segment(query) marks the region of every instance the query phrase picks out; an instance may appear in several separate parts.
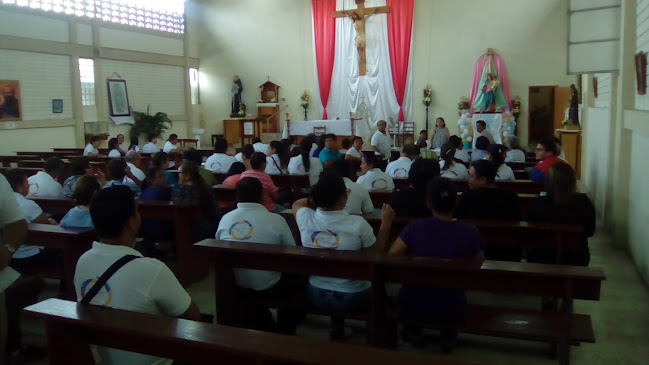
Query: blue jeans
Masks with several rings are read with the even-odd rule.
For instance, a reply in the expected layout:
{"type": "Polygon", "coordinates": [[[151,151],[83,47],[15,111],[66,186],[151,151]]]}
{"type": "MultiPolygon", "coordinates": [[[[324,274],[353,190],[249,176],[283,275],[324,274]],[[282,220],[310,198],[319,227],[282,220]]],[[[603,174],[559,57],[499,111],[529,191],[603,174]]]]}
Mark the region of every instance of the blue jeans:
{"type": "Polygon", "coordinates": [[[371,287],[361,292],[351,293],[339,292],[331,290],[321,289],[309,284],[308,287],[308,294],[311,301],[318,309],[333,312],[331,316],[331,327],[330,338],[333,340],[342,339],[344,336],[344,325],[346,313],[368,309],[370,305],[371,291],[371,287]]]}

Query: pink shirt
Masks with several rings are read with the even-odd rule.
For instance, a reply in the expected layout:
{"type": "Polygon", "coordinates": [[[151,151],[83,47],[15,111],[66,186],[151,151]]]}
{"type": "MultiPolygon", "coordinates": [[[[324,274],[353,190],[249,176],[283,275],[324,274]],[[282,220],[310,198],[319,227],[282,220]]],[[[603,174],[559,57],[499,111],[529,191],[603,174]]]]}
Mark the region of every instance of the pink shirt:
{"type": "Polygon", "coordinates": [[[236,184],[240,181],[241,177],[241,174],[234,174],[236,175],[232,175],[223,180],[222,185],[230,187],[236,187],[236,184]]]}
{"type": "Polygon", "coordinates": [[[256,178],[260,181],[262,185],[263,193],[262,203],[266,208],[267,210],[272,211],[275,209],[275,204],[271,198],[271,194],[276,191],[276,187],[270,176],[264,172],[259,171],[255,170],[247,170],[240,175],[240,178],[251,177],[256,178]]]}

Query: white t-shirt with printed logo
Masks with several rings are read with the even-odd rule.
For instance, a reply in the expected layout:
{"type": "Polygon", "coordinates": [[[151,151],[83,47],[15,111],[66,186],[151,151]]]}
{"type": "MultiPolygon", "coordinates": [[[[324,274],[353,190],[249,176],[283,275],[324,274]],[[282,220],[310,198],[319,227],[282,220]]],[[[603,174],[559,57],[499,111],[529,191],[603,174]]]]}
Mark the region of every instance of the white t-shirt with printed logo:
{"type": "Polygon", "coordinates": [[[344,210],[350,214],[354,214],[358,215],[371,213],[374,209],[373,203],[369,194],[369,191],[363,186],[359,184],[354,182],[350,179],[344,176],[344,180],[346,188],[350,190],[344,210]]]}
{"type": "Polygon", "coordinates": [[[4,175],[0,175],[0,228],[2,228],[9,224],[22,220],[24,216],[14,196],[14,192],[6,179],[4,175]]]}
{"type": "Polygon", "coordinates": [[[62,198],[64,195],[62,185],[57,181],[53,179],[51,175],[43,171],[39,171],[35,175],[28,177],[28,182],[30,186],[29,191],[29,196],[47,197],[51,197],[62,198]]]}
{"type": "Polygon", "coordinates": [[[227,173],[234,162],[237,162],[236,158],[222,153],[213,153],[205,162],[205,168],[213,172],[223,173],[227,173]]]}
{"type": "Polygon", "coordinates": [[[319,179],[319,177],[323,170],[323,166],[319,159],[320,158],[310,157],[310,163],[309,172],[305,171],[305,167],[303,163],[302,156],[298,155],[293,157],[289,160],[288,169],[288,174],[296,174],[303,175],[308,174],[309,176],[310,185],[314,185],[319,179]]]}
{"type": "MultiPolygon", "coordinates": [[[[238,203],[236,209],[226,214],[221,219],[215,237],[217,239],[241,242],[249,242],[269,244],[278,244],[290,246],[295,246],[295,241],[288,225],[281,215],[269,212],[263,205],[256,203],[238,203]]],[[[248,269],[234,269],[235,279],[238,286],[254,290],[265,290],[274,286],[281,279],[281,273],[268,271],[248,269]]]]}
{"type": "Polygon", "coordinates": [[[348,151],[347,149],[346,155],[350,155],[351,157],[360,158],[361,158],[363,154],[359,151],[355,149],[356,148],[352,146],[348,151]]]}
{"type": "Polygon", "coordinates": [[[382,171],[378,167],[370,170],[365,174],[359,177],[356,182],[364,187],[369,190],[393,191],[395,187],[394,183],[391,177],[386,173],[382,171]]]}
{"type": "MultiPolygon", "coordinates": [[[[191,298],[168,267],[159,260],[151,258],[145,258],[137,251],[130,247],[104,244],[99,242],[94,242],[92,248],[83,254],[78,260],[74,277],[74,283],[77,300],[80,301],[102,274],[114,263],[125,255],[134,255],[139,257],[126,264],[116,272],[94,298],[90,304],[131,311],[173,317],[177,317],[183,314],[189,307],[191,303],[191,298]]],[[[171,364],[173,360],[163,359],[158,357],[102,347],[97,347],[104,364],[131,364],[135,365],[166,364],[171,364]]]]}
{"type": "MultiPolygon", "coordinates": [[[[468,170],[465,165],[460,163],[454,162],[453,165],[446,170],[440,172],[440,176],[448,179],[467,180],[469,176],[468,170]]],[[[445,160],[440,160],[439,164],[441,170],[445,165],[445,160]]]]}
{"type": "MultiPolygon", "coordinates": [[[[296,216],[296,222],[300,232],[303,247],[346,251],[360,251],[364,248],[371,247],[376,241],[373,230],[367,221],[360,216],[350,215],[345,211],[325,211],[321,209],[314,210],[306,207],[298,210],[296,216]]],[[[371,283],[367,281],[317,276],[311,276],[309,280],[310,284],[318,288],[322,289],[348,293],[355,293],[363,291],[370,287],[371,283]]]]}
{"type": "Polygon", "coordinates": [[[266,166],[265,173],[270,174],[284,174],[288,173],[288,169],[286,168],[281,167],[281,163],[280,158],[278,154],[274,154],[266,157],[266,162],[267,162],[266,166]]]}
{"type": "MultiPolygon", "coordinates": [[[[40,216],[43,212],[39,205],[35,202],[26,198],[21,193],[14,192],[14,196],[19,208],[22,212],[27,223],[31,223],[35,219],[40,216]]],[[[22,244],[16,251],[13,256],[14,258],[19,259],[31,257],[39,253],[45,247],[33,245],[22,244]]]]}
{"type": "Polygon", "coordinates": [[[497,181],[511,181],[515,180],[515,176],[512,169],[507,165],[504,163],[499,166],[495,179],[497,181]]]}
{"type": "Polygon", "coordinates": [[[410,168],[414,160],[407,157],[401,157],[396,160],[389,163],[386,168],[386,173],[390,176],[394,178],[407,178],[409,174],[410,168]]]}

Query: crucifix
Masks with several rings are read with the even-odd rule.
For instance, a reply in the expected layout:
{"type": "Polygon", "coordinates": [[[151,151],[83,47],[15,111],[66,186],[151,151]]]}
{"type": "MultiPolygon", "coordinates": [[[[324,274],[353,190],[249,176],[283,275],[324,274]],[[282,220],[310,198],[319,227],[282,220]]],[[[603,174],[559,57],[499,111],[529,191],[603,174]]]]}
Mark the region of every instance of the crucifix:
{"type": "Polygon", "coordinates": [[[364,5],[365,0],[355,0],[357,7],[356,9],[337,11],[333,12],[333,17],[337,18],[342,17],[348,17],[353,21],[356,32],[355,43],[358,52],[359,64],[359,75],[366,75],[366,60],[365,56],[366,52],[366,48],[365,21],[372,15],[380,13],[387,13],[391,10],[389,6],[370,7],[366,8],[364,5]]]}

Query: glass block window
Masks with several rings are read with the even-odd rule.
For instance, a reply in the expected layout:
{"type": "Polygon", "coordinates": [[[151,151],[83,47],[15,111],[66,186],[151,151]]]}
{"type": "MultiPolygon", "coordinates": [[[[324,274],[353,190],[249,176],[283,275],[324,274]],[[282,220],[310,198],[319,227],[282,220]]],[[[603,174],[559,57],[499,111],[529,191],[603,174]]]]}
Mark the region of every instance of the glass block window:
{"type": "Polygon", "coordinates": [[[144,28],[175,33],[184,33],[184,0],[0,0],[0,4],[9,4],[13,5],[83,17],[96,18],[111,22],[144,28]]]}
{"type": "Polygon", "coordinates": [[[82,105],[85,106],[90,106],[95,105],[95,82],[94,65],[94,61],[90,59],[79,58],[79,66],[81,87],[82,105]]]}
{"type": "Polygon", "coordinates": [[[198,70],[194,68],[190,68],[189,71],[190,96],[190,102],[192,105],[196,105],[200,104],[199,83],[198,70]]]}

